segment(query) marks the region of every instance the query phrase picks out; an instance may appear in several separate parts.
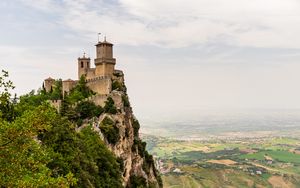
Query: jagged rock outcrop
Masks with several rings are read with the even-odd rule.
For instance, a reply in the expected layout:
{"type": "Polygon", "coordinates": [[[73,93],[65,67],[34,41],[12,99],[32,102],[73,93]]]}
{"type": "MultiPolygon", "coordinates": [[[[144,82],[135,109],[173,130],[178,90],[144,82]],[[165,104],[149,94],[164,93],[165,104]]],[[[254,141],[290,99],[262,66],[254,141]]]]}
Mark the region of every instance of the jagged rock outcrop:
{"type": "Polygon", "coordinates": [[[139,129],[139,121],[134,117],[132,109],[129,102],[124,81],[124,75],[119,71],[112,79],[112,92],[105,97],[113,102],[114,108],[113,112],[107,113],[103,113],[100,117],[93,120],[93,127],[95,131],[97,131],[108,147],[116,156],[121,162],[123,173],[123,187],[136,187],[136,185],[140,185],[142,187],[162,187],[161,179],[155,167],[153,157],[145,150],[146,143],[141,140],[138,133],[139,129]]]}

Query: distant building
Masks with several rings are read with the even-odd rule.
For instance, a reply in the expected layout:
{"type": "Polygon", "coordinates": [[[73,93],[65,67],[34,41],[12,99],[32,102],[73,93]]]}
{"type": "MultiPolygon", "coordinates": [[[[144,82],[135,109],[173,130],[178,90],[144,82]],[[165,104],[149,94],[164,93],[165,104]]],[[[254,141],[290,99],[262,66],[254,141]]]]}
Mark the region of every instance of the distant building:
{"type": "Polygon", "coordinates": [[[256,171],[257,176],[258,175],[262,175],[262,172],[260,171],[256,171]]]}

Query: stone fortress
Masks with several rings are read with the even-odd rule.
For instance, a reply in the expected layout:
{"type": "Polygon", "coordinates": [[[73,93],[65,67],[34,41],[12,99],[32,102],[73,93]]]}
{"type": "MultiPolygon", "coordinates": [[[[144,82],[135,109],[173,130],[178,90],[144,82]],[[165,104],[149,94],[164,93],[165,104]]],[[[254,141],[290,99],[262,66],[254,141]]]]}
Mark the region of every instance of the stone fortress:
{"type": "MultiPolygon", "coordinates": [[[[108,97],[104,97],[111,93],[112,89],[112,79],[113,81],[116,74],[123,79],[123,72],[119,70],[115,70],[116,59],[113,56],[113,44],[106,41],[106,36],[103,42],[99,42],[95,45],[96,47],[96,59],[94,59],[95,68],[91,68],[91,59],[84,54],[83,57],[78,57],[78,80],[67,79],[62,81],[62,90],[64,95],[70,92],[77,84],[79,79],[84,75],[86,79],[86,85],[93,91],[97,94],[92,100],[98,105],[102,105],[104,101],[108,97]]],[[[54,86],[56,80],[50,77],[44,80],[44,85],[46,92],[50,92],[54,86]]]]}
{"type": "MultiPolygon", "coordinates": [[[[94,60],[95,68],[91,68],[91,59],[85,56],[78,58],[78,80],[72,80],[70,79],[62,81],[62,87],[63,97],[75,87],[81,77],[84,75],[87,86],[97,94],[95,94],[81,101],[89,101],[93,102],[97,105],[104,107],[109,96],[112,99],[117,110],[117,114],[106,113],[102,113],[99,117],[89,120],[76,129],[78,131],[91,123],[94,131],[98,132],[100,137],[105,143],[110,151],[112,151],[116,157],[123,160],[122,181],[124,187],[132,187],[130,185],[132,178],[136,177],[143,178],[149,187],[162,187],[158,180],[159,176],[154,164],[153,159],[149,160],[149,154],[147,154],[148,158],[146,158],[145,149],[142,149],[142,142],[139,137],[138,133],[139,125],[137,120],[133,114],[126,91],[123,72],[119,70],[115,70],[116,59],[113,56],[113,45],[105,40],[96,44],[96,59],[94,60]],[[118,128],[118,141],[115,143],[110,143],[101,130],[101,124],[107,117],[115,124],[114,126],[118,128]],[[117,87],[118,85],[122,87],[117,87]]],[[[44,87],[47,92],[51,92],[56,82],[53,78],[44,79],[44,87]]],[[[59,111],[61,108],[62,100],[51,100],[49,103],[59,111]]]]}

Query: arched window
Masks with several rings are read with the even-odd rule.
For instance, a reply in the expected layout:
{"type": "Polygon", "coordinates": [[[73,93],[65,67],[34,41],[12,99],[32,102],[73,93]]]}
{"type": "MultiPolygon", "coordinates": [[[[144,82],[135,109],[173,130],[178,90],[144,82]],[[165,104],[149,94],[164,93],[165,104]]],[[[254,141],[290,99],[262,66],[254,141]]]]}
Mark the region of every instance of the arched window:
{"type": "Polygon", "coordinates": [[[81,60],[81,68],[85,67],[84,66],[83,62],[81,60]]]}

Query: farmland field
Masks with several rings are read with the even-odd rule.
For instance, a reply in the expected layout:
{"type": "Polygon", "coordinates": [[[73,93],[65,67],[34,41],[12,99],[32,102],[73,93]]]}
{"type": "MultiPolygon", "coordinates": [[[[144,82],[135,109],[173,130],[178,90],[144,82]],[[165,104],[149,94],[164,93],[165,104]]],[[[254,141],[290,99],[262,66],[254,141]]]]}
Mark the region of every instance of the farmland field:
{"type": "Polygon", "coordinates": [[[278,137],[226,140],[191,141],[187,141],[144,135],[143,138],[147,141],[149,150],[155,157],[159,168],[162,174],[165,187],[184,187],[188,188],[209,187],[286,187],[300,187],[300,154],[298,153],[300,146],[300,141],[298,138],[278,137]]]}

